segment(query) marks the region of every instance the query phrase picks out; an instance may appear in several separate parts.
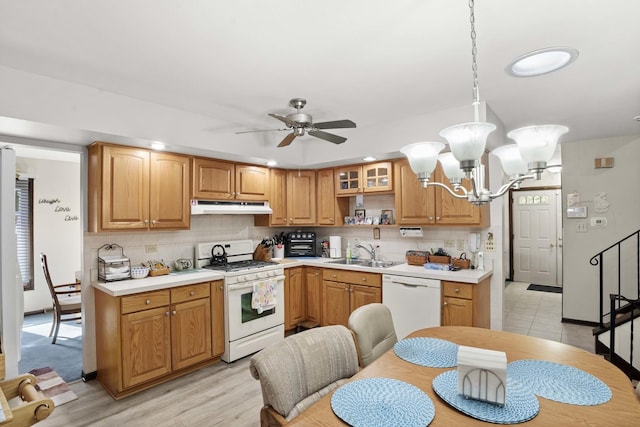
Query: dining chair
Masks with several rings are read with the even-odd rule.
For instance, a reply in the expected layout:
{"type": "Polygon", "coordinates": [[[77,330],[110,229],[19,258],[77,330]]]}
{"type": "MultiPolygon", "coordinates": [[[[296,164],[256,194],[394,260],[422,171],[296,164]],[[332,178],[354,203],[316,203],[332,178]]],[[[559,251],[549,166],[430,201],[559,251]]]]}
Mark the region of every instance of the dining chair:
{"type": "Polygon", "coordinates": [[[348,320],[349,329],[353,330],[358,347],[359,360],[360,366],[364,368],[394,346],[397,341],[397,338],[391,313],[388,307],[380,303],[371,303],[358,308],[351,313],[348,320]]]}
{"type": "Polygon", "coordinates": [[[52,327],[49,336],[53,336],[52,344],[56,343],[58,333],[61,322],[72,321],[77,321],[81,320],[81,289],[77,288],[77,283],[54,285],[51,278],[48,267],[47,257],[44,253],[40,253],[40,259],[46,281],[50,291],[53,302],[53,310],[54,310],[52,327]]]}
{"type": "Polygon", "coordinates": [[[260,381],[264,404],[260,413],[261,427],[281,426],[289,422],[323,397],[343,384],[359,370],[356,346],[350,331],[341,324],[310,329],[291,336],[272,344],[253,356],[250,361],[250,371],[253,377],[260,381]]]}

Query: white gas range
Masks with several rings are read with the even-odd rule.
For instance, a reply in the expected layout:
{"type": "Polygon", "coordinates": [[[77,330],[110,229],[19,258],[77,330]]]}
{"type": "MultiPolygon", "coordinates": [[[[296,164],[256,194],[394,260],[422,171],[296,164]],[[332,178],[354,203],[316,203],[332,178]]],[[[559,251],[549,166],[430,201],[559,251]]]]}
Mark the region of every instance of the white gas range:
{"type": "Polygon", "coordinates": [[[231,362],[260,350],[271,343],[284,339],[284,309],[285,305],[284,286],[284,268],[276,262],[253,261],[254,243],[250,240],[237,240],[201,243],[196,246],[196,267],[217,270],[224,272],[225,350],[221,360],[231,362]],[[270,297],[269,304],[263,307],[251,308],[254,301],[254,285],[262,291],[266,290],[270,297]]]}

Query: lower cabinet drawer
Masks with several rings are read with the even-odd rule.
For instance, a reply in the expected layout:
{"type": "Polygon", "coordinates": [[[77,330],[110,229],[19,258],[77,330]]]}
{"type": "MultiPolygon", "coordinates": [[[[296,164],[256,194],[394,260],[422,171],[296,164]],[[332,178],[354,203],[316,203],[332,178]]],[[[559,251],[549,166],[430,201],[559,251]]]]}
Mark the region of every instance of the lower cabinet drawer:
{"type": "Polygon", "coordinates": [[[177,303],[204,298],[210,297],[210,283],[201,283],[199,284],[182,286],[180,287],[171,289],[171,303],[177,303]]]}
{"type": "Polygon", "coordinates": [[[155,291],[121,297],[121,314],[125,314],[169,305],[170,299],[170,295],[169,290],[163,290],[159,291],[155,291]]]}
{"type": "Polygon", "coordinates": [[[442,292],[443,296],[453,297],[460,298],[468,299],[472,299],[473,295],[473,285],[464,283],[442,281],[442,292]]]}

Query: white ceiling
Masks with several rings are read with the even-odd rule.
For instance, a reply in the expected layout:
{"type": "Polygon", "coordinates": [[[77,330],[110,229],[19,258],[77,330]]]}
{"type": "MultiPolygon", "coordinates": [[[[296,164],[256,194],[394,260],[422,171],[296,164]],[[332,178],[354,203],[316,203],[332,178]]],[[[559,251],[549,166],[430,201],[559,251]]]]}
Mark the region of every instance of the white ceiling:
{"type": "MultiPolygon", "coordinates": [[[[351,161],[365,155],[394,156],[403,145],[420,140],[441,140],[439,129],[471,118],[471,59],[468,0],[276,0],[268,1],[248,0],[139,0],[117,1],[77,0],[3,0],[0,5],[0,135],[85,145],[96,139],[144,146],[155,140],[166,142],[172,151],[259,162],[274,158],[284,167],[316,167],[351,161]],[[332,131],[349,139],[339,146],[308,136],[298,138],[288,148],[275,148],[287,132],[236,134],[240,130],[281,128],[280,123],[266,113],[289,114],[288,100],[296,96],[309,100],[304,110],[317,121],[352,119],[359,127],[332,131]]],[[[562,142],[640,133],[640,123],[632,119],[640,113],[640,57],[638,53],[640,0],[478,0],[476,6],[480,96],[501,123],[500,132],[531,124],[555,123],[570,126],[562,142]],[[508,62],[522,53],[551,46],[573,46],[581,56],[565,70],[535,78],[517,79],[503,73],[508,62]]],[[[504,142],[501,132],[493,137],[494,145],[504,142]]]]}

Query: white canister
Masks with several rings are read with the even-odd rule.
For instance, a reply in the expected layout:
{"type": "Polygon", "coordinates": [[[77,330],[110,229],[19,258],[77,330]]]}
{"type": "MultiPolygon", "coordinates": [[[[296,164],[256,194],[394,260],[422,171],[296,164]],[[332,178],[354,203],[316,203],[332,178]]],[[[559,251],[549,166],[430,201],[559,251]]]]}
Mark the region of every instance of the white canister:
{"type": "Polygon", "coordinates": [[[282,244],[277,244],[277,245],[273,247],[273,257],[279,259],[283,259],[284,257],[284,245],[282,244]]]}
{"type": "Polygon", "coordinates": [[[341,236],[330,236],[329,241],[329,249],[330,257],[333,258],[341,258],[342,256],[342,251],[341,236]]]}

